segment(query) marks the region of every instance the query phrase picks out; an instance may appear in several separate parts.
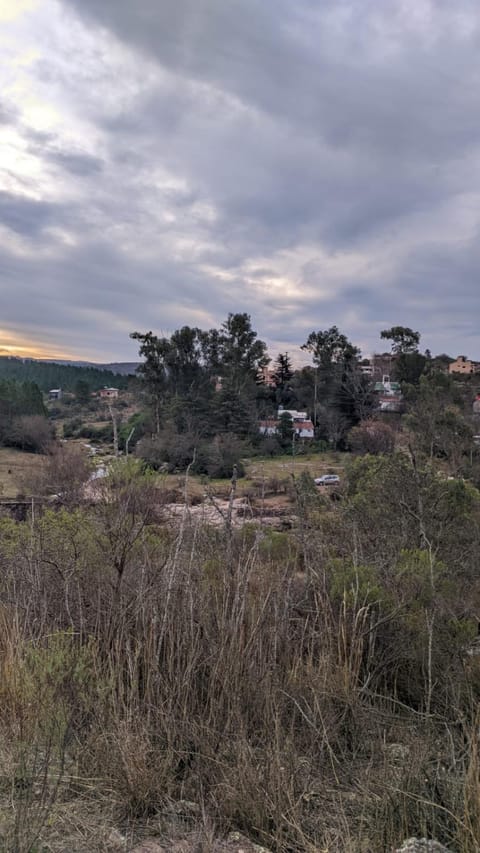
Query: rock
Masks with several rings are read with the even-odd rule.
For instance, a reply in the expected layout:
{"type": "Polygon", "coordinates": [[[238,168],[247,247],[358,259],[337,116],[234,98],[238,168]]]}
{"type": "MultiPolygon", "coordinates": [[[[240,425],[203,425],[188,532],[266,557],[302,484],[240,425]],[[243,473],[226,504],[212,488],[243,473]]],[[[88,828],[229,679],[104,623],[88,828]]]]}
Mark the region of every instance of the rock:
{"type": "Polygon", "coordinates": [[[264,847],[253,843],[239,832],[235,831],[230,833],[227,838],[226,842],[220,842],[218,848],[218,853],[271,853],[264,847]]]}
{"type": "Polygon", "coordinates": [[[197,816],[200,814],[201,810],[200,806],[196,803],[192,801],[186,800],[178,800],[173,803],[171,807],[171,811],[179,815],[191,817],[193,816],[197,816]]]}
{"type": "Polygon", "coordinates": [[[384,752],[388,759],[394,763],[404,764],[409,758],[410,756],[410,750],[409,746],[399,743],[392,743],[385,745],[384,752]]]}
{"type": "Polygon", "coordinates": [[[445,846],[438,842],[433,840],[411,838],[403,842],[402,846],[395,851],[395,853],[449,853],[448,849],[445,846]]]}
{"type": "Polygon", "coordinates": [[[126,840],[125,836],[120,833],[117,829],[113,828],[110,832],[107,839],[107,849],[113,851],[126,851],[126,840]]]}
{"type": "Polygon", "coordinates": [[[142,842],[130,850],[130,853],[168,853],[167,849],[155,839],[146,839],[142,842]]]}

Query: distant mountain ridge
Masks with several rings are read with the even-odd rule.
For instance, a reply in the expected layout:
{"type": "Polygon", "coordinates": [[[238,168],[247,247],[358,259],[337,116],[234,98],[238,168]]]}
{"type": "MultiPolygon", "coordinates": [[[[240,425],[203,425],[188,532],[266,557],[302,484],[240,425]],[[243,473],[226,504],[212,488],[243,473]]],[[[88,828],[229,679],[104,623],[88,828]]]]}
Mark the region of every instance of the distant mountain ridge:
{"type": "Polygon", "coordinates": [[[113,386],[123,389],[127,387],[137,365],[130,363],[106,365],[85,362],[62,360],[30,359],[11,356],[0,356],[0,380],[11,380],[19,382],[34,382],[44,393],[57,387],[67,391],[75,391],[76,383],[81,380],[87,383],[92,391],[96,391],[105,386],[113,386]],[[115,371],[110,368],[115,367],[115,371]]]}
{"type": "Polygon", "coordinates": [[[134,375],[141,362],[124,362],[100,363],[78,360],[54,359],[20,359],[23,361],[33,361],[37,362],[78,367],[88,367],[100,370],[107,370],[115,374],[124,375],[134,375]]]}
{"type": "Polygon", "coordinates": [[[98,368],[111,371],[114,373],[122,375],[135,375],[138,367],[143,363],[141,362],[115,362],[113,363],[92,365],[98,368]]]}

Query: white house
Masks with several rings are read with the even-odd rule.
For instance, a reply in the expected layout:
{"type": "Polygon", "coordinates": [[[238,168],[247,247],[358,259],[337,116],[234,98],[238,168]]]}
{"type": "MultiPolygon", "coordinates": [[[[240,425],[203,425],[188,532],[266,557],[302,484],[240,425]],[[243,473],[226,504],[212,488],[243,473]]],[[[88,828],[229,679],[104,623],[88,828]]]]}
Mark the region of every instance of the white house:
{"type": "Polygon", "coordinates": [[[311,420],[305,420],[300,422],[294,422],[294,430],[297,437],[307,439],[314,439],[314,426],[311,420]]]}
{"type": "Polygon", "coordinates": [[[278,431],[279,422],[282,415],[287,414],[291,417],[293,430],[297,438],[306,439],[314,439],[314,426],[311,420],[307,419],[307,413],[294,410],[287,410],[280,408],[278,412],[278,419],[270,419],[259,421],[259,431],[262,435],[267,436],[277,435],[278,431]]]}
{"type": "Polygon", "coordinates": [[[277,433],[278,420],[269,419],[271,420],[263,420],[259,422],[259,431],[262,435],[267,436],[271,436],[277,433]]]}

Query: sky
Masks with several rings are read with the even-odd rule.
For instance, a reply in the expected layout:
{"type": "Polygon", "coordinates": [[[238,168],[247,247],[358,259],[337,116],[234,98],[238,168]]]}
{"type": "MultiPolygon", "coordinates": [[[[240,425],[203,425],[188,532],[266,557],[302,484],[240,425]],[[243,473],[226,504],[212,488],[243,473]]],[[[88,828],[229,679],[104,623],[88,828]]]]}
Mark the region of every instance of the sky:
{"type": "Polygon", "coordinates": [[[380,330],[404,324],[422,332],[422,348],[479,358],[480,258],[480,18],[477,0],[127,0],[0,0],[0,352],[104,361],[134,361],[138,350],[128,334],[134,330],[168,334],[180,326],[219,327],[229,312],[246,312],[273,355],[287,350],[296,361],[310,332],[335,325],[366,353],[381,349],[380,330]]]}

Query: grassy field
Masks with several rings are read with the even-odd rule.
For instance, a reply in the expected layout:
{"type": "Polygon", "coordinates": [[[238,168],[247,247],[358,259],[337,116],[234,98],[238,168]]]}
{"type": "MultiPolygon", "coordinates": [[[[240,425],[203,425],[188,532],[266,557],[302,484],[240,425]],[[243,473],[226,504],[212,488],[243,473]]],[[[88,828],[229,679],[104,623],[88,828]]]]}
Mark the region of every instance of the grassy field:
{"type": "Polygon", "coordinates": [[[270,458],[257,457],[245,461],[246,480],[269,479],[275,477],[279,479],[293,475],[298,476],[306,469],[314,478],[326,473],[341,474],[344,467],[342,455],[337,453],[300,454],[293,458],[287,455],[270,458]]]}
{"type": "Polygon", "coordinates": [[[29,473],[34,469],[40,467],[43,463],[43,457],[36,454],[26,453],[19,450],[8,448],[0,448],[0,497],[9,498],[25,491],[25,481],[29,473]]]}
{"type": "MultiPolygon", "coordinates": [[[[344,468],[343,455],[336,453],[317,453],[300,455],[293,459],[289,455],[274,457],[256,457],[249,459],[244,459],[245,476],[238,480],[237,493],[239,497],[249,492],[254,484],[271,481],[275,479],[281,481],[286,479],[290,480],[292,475],[297,477],[304,471],[308,471],[314,478],[326,473],[334,473],[342,475],[344,468]]],[[[188,481],[187,488],[188,498],[203,496],[206,489],[215,495],[227,497],[230,490],[230,479],[210,479],[199,476],[191,475],[188,481]]],[[[164,488],[184,494],[185,486],[185,474],[158,474],[158,484],[164,488]]]]}
{"type": "MultiPolygon", "coordinates": [[[[343,455],[334,453],[317,453],[313,454],[298,455],[293,460],[291,456],[265,457],[256,457],[244,460],[245,476],[238,481],[237,491],[239,496],[250,489],[253,483],[275,479],[283,480],[293,475],[297,477],[306,469],[314,478],[326,473],[343,474],[343,455]]],[[[0,497],[15,497],[19,493],[25,491],[25,481],[29,472],[43,464],[45,457],[8,448],[0,448],[0,497]]],[[[191,475],[188,484],[188,497],[204,495],[206,485],[214,493],[222,494],[229,489],[230,479],[217,479],[209,480],[204,477],[191,475]]],[[[170,490],[183,493],[185,488],[185,474],[158,475],[159,484],[170,490]]],[[[71,444],[85,446],[86,440],[71,440],[71,444]]],[[[92,465],[103,460],[104,454],[99,452],[97,460],[92,460],[92,465]]]]}

